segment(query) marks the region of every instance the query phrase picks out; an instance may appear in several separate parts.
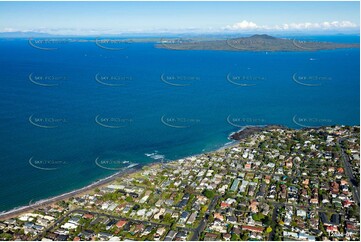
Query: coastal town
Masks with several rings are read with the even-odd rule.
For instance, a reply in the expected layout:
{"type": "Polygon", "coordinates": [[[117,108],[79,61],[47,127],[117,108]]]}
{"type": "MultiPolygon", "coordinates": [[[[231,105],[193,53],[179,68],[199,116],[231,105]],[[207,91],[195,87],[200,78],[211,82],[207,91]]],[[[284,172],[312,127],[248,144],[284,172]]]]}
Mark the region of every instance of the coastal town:
{"type": "Polygon", "coordinates": [[[109,183],[73,197],[48,204],[35,204],[32,209],[16,216],[0,219],[0,240],[30,240],[53,241],[109,240],[188,241],[214,241],[219,240],[232,241],[263,240],[267,241],[302,240],[343,240],[360,241],[360,201],[359,195],[360,173],[360,126],[335,126],[315,128],[307,128],[298,130],[275,126],[269,126],[257,129],[248,128],[238,132],[236,144],[216,151],[173,161],[148,165],[135,172],[118,177],[109,183]]]}

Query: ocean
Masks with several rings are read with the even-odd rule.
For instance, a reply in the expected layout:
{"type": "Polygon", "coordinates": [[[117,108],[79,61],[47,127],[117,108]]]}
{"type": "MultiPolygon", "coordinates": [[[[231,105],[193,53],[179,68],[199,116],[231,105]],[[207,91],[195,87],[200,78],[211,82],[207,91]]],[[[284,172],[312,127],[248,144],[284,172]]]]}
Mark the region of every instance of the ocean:
{"type": "MultiPolygon", "coordinates": [[[[238,52],[216,51],[183,51],[155,48],[153,43],[130,43],[122,48],[102,48],[93,42],[36,43],[36,46],[56,48],[48,50],[36,48],[26,39],[0,39],[0,96],[0,211],[5,211],[80,188],[135,164],[145,164],[156,161],[171,160],[214,150],[227,144],[229,134],[246,126],[277,124],[293,128],[314,127],[337,124],[346,125],[360,125],[360,54],[359,49],[343,49],[313,52],[238,52]]],[[[359,43],[359,36],[308,36],[314,40],[359,43]]]]}

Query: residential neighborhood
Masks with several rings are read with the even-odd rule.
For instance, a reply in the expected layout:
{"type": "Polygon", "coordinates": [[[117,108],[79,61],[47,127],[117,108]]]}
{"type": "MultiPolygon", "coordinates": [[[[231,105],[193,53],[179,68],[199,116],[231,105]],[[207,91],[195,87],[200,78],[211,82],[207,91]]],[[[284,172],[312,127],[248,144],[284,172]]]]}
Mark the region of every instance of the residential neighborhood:
{"type": "Polygon", "coordinates": [[[144,166],[141,170],[134,172],[90,192],[35,209],[19,216],[0,221],[0,240],[78,241],[83,240],[107,240],[204,241],[223,240],[227,241],[268,240],[280,241],[287,240],[343,240],[360,241],[359,183],[360,175],[360,130],[358,126],[333,126],[296,130],[279,127],[268,128],[255,132],[240,140],[234,145],[212,152],[173,161],[144,166]]]}

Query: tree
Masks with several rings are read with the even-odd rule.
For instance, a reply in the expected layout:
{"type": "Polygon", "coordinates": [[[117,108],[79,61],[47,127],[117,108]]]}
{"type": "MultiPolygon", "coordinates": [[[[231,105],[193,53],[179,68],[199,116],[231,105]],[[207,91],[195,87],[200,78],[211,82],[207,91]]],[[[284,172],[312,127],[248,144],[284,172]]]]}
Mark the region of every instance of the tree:
{"type": "Polygon", "coordinates": [[[271,233],[272,232],[272,228],[271,227],[267,227],[266,232],[267,233],[271,233]]]}
{"type": "Polygon", "coordinates": [[[242,235],[241,240],[243,241],[247,241],[249,238],[248,233],[246,232],[242,235]]]}
{"type": "Polygon", "coordinates": [[[128,196],[125,200],[128,202],[133,202],[133,198],[130,196],[128,196]]]}
{"type": "Polygon", "coordinates": [[[272,220],[268,217],[270,216],[266,216],[262,219],[262,223],[266,226],[270,226],[272,222],[272,220]]]}
{"type": "Polygon", "coordinates": [[[5,240],[12,240],[12,235],[8,233],[4,233],[6,232],[0,234],[0,239],[5,240]]]}
{"type": "Polygon", "coordinates": [[[257,213],[252,215],[253,220],[258,221],[262,221],[260,220],[264,219],[264,215],[261,213],[257,213]]]}
{"type": "Polygon", "coordinates": [[[231,237],[231,241],[239,241],[240,239],[240,238],[237,234],[233,233],[231,237]]]}
{"type": "Polygon", "coordinates": [[[203,191],[203,195],[207,197],[208,199],[212,199],[214,196],[215,195],[213,191],[211,190],[206,189],[203,191]]]}

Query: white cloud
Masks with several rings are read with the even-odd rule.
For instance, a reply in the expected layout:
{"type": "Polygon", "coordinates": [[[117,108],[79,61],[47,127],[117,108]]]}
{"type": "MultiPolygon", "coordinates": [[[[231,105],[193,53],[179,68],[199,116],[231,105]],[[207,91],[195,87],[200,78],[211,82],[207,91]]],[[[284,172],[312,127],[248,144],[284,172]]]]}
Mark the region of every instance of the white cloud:
{"type": "Polygon", "coordinates": [[[307,22],[301,23],[287,23],[279,25],[259,25],[253,22],[244,20],[236,24],[231,25],[227,25],[224,29],[229,30],[332,30],[343,29],[358,28],[358,25],[352,22],[348,21],[326,21],[318,23],[307,22]]]}
{"type": "Polygon", "coordinates": [[[229,25],[225,28],[229,29],[236,30],[243,30],[254,29],[258,29],[259,27],[258,25],[252,22],[251,22],[244,20],[243,21],[232,25],[231,26],[229,25]]]}

